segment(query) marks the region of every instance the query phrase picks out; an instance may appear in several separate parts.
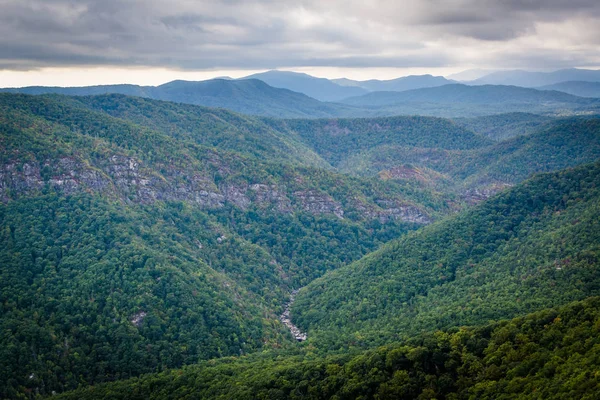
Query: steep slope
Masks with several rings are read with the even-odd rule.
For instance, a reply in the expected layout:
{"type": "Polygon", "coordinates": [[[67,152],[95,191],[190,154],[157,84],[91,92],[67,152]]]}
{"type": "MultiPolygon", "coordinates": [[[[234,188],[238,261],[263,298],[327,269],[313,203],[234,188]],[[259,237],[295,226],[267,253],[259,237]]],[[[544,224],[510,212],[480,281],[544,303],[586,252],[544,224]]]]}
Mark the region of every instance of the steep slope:
{"type": "MultiPolygon", "coordinates": [[[[204,254],[193,241],[173,225],[171,212],[158,209],[149,212],[85,194],[74,194],[65,198],[53,193],[32,198],[24,199],[0,206],[0,270],[1,326],[0,348],[0,393],[15,393],[25,387],[41,387],[43,393],[98,382],[123,378],[225,355],[235,355],[257,349],[271,342],[281,342],[283,338],[275,318],[257,298],[225,274],[212,268],[203,260],[204,254]]],[[[269,257],[255,249],[256,255],[245,262],[259,270],[268,265],[269,257]]],[[[207,235],[196,227],[196,240],[217,235],[214,231],[207,235]]]]}
{"type": "Polygon", "coordinates": [[[598,82],[574,81],[561,82],[555,84],[537,87],[536,89],[541,90],[550,90],[559,91],[582,97],[600,98],[600,78],[598,82]]]}
{"type": "Polygon", "coordinates": [[[537,133],[526,136],[521,136],[501,142],[494,146],[472,153],[472,157],[464,157],[461,167],[452,174],[464,180],[467,186],[492,182],[513,184],[521,181],[536,173],[554,171],[595,161],[600,158],[600,117],[592,118],[576,118],[560,119],[547,126],[543,126],[537,133]]]}
{"type": "MultiPolygon", "coordinates": [[[[252,227],[261,220],[275,225],[290,215],[304,214],[311,217],[303,221],[309,228],[316,218],[324,218],[329,225],[339,225],[335,230],[342,235],[352,226],[395,231],[401,226],[427,223],[449,211],[448,199],[431,191],[345,176],[327,170],[283,164],[218,149],[201,146],[186,137],[178,138],[158,130],[153,130],[98,112],[92,111],[63,98],[16,95],[4,95],[13,99],[0,104],[2,135],[1,199],[5,202],[42,193],[45,189],[58,190],[67,194],[85,191],[140,204],[154,204],[158,202],[185,202],[217,215],[227,216],[237,210],[250,219],[249,226],[237,225],[235,219],[223,218],[234,229],[243,230],[252,227]]],[[[330,268],[332,264],[313,266],[315,272],[330,268]]],[[[292,249],[287,249],[285,254],[298,254],[292,249]]],[[[269,243],[281,242],[277,235],[269,243]]],[[[301,223],[293,217],[293,224],[301,223]]]]}
{"type": "Polygon", "coordinates": [[[600,82],[600,70],[592,70],[572,68],[568,69],[564,69],[551,72],[538,72],[518,70],[504,71],[498,71],[473,81],[468,84],[481,85],[512,85],[526,87],[536,87],[555,84],[560,82],[573,81],[600,82]]]}
{"type": "Polygon", "coordinates": [[[312,355],[296,354],[254,356],[242,359],[202,364],[186,369],[145,376],[139,379],[82,389],[56,397],[60,399],[88,400],[95,399],[150,399],[198,397],[205,399],[229,398],[242,399],[278,398],[329,399],[421,399],[425,398],[448,399],[496,399],[500,398],[547,399],[595,399],[600,388],[600,382],[597,375],[599,338],[600,300],[596,297],[559,308],[542,311],[509,321],[505,321],[478,328],[465,328],[432,334],[412,340],[407,343],[389,345],[357,355],[330,356],[316,359],[312,355]]]}
{"type": "Polygon", "coordinates": [[[573,96],[562,92],[552,91],[543,91],[513,86],[496,86],[492,85],[476,86],[458,85],[458,84],[398,92],[373,92],[362,96],[346,99],[342,103],[354,106],[375,109],[381,112],[404,114],[432,115],[444,117],[464,117],[516,112],[526,110],[533,113],[548,113],[581,112],[600,109],[600,100],[573,96]]]}
{"type": "Polygon", "coordinates": [[[329,171],[245,155],[242,147],[233,152],[197,144],[202,140],[182,130],[164,131],[169,126],[159,118],[184,111],[162,102],[123,98],[115,103],[113,96],[84,99],[4,94],[0,97],[0,240],[0,297],[0,346],[4,352],[0,362],[0,391],[12,393],[38,389],[43,393],[175,367],[213,357],[232,355],[293,342],[276,318],[290,290],[362,256],[387,241],[451,211],[448,200],[431,191],[345,176],[329,171]],[[109,111],[116,105],[123,119],[93,109],[109,111]],[[129,122],[124,117],[139,118],[146,126],[129,122]],[[142,121],[144,115],[156,122],[142,121]]]}
{"type": "Polygon", "coordinates": [[[331,348],[380,343],[424,331],[464,324],[479,324],[486,321],[506,318],[600,294],[600,163],[551,174],[540,175],[463,213],[417,231],[387,245],[357,262],[332,272],[312,282],[298,294],[292,310],[293,320],[308,332],[310,341],[316,345],[331,348]]]}
{"type": "Polygon", "coordinates": [[[262,73],[254,74],[240,79],[257,79],[262,81],[273,87],[288,89],[295,92],[301,93],[321,101],[337,101],[348,97],[361,95],[367,92],[367,90],[357,87],[341,86],[330,80],[323,78],[314,77],[307,74],[294,72],[272,70],[262,73]]]}

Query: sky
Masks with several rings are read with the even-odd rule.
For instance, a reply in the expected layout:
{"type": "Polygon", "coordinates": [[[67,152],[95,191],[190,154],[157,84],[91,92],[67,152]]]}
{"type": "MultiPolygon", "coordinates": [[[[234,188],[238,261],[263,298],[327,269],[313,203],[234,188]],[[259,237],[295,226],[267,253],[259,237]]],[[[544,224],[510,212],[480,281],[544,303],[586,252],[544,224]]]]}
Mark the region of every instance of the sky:
{"type": "Polygon", "coordinates": [[[388,79],[411,74],[446,75],[469,69],[511,69],[550,70],[573,67],[599,69],[600,65],[600,0],[321,0],[220,0],[0,0],[0,88],[33,85],[79,86],[92,84],[129,83],[155,85],[175,79],[201,80],[219,76],[240,77],[270,69],[292,70],[329,78],[346,77],[354,79],[388,79]]]}

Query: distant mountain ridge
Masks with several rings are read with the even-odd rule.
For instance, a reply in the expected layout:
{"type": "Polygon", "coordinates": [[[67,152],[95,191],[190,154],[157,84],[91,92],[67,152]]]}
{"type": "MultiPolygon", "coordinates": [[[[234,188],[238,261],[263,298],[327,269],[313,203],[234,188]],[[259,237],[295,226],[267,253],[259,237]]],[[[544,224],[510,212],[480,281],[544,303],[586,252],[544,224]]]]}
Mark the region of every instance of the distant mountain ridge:
{"type": "MultiPolygon", "coordinates": [[[[530,113],[564,115],[600,113],[600,100],[588,97],[581,97],[561,91],[555,91],[504,85],[472,85],[458,84],[444,78],[429,75],[411,76],[390,80],[353,81],[348,79],[335,80],[341,84],[325,79],[291,72],[271,71],[241,79],[214,79],[202,81],[189,81],[177,80],[158,86],[112,85],[81,87],[33,87],[0,89],[0,92],[22,93],[35,95],[52,93],[76,96],[109,94],[113,93],[211,107],[224,108],[244,114],[283,118],[377,117],[397,115],[418,115],[450,118],[467,117],[526,111],[530,113]],[[335,100],[335,102],[317,100],[335,100]]],[[[593,83],[580,83],[575,90],[594,91],[593,83]]]]}
{"type": "Polygon", "coordinates": [[[344,78],[340,79],[334,79],[333,82],[334,82],[349,86],[354,86],[362,88],[372,92],[375,91],[403,91],[424,88],[441,86],[457,82],[447,79],[441,76],[434,76],[427,74],[425,75],[412,75],[389,80],[379,80],[375,79],[364,81],[355,81],[344,78]]]}
{"type": "Polygon", "coordinates": [[[345,111],[343,106],[323,103],[306,95],[286,89],[275,88],[257,79],[236,80],[220,79],[214,79],[203,81],[187,81],[177,80],[158,86],[112,85],[81,87],[33,87],[0,89],[1,92],[32,94],[36,95],[54,93],[75,96],[81,96],[105,94],[119,94],[213,107],[226,108],[240,113],[292,118],[313,117],[331,117],[346,113],[351,114],[351,110],[345,111]]]}
{"type": "Polygon", "coordinates": [[[578,96],[583,97],[600,98],[600,82],[572,81],[567,81],[549,85],[538,87],[535,89],[542,90],[552,90],[559,91],[578,96]]]}
{"type": "Polygon", "coordinates": [[[348,97],[355,96],[367,93],[367,90],[359,87],[355,87],[339,85],[333,81],[323,78],[318,78],[307,74],[285,71],[280,71],[275,70],[262,73],[254,74],[240,79],[244,80],[249,79],[258,79],[276,88],[282,88],[301,93],[321,101],[337,101],[348,97]]]}
{"type": "Polygon", "coordinates": [[[537,87],[556,84],[562,82],[573,81],[600,82],[600,70],[594,70],[572,68],[568,69],[563,69],[551,72],[537,72],[520,70],[500,71],[494,72],[481,78],[465,83],[473,85],[484,85],[488,84],[497,85],[512,85],[526,87],[537,87]]]}
{"type": "Polygon", "coordinates": [[[557,91],[545,91],[515,86],[497,85],[487,85],[473,86],[461,84],[452,84],[442,86],[397,92],[390,91],[382,92],[373,92],[360,96],[346,99],[341,103],[353,106],[372,109],[384,113],[428,115],[447,117],[462,117],[487,115],[521,111],[526,110],[533,113],[546,113],[561,112],[565,110],[579,111],[588,110],[592,112],[600,110],[600,100],[580,97],[557,91]]]}

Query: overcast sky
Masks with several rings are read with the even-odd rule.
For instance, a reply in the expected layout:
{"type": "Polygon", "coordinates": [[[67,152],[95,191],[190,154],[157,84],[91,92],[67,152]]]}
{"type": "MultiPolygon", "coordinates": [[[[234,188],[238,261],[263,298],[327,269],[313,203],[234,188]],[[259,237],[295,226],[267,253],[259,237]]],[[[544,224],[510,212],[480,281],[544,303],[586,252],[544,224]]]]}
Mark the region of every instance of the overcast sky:
{"type": "Polygon", "coordinates": [[[600,0],[330,0],[222,0],[0,0],[0,86],[20,86],[32,84],[78,85],[122,82],[155,84],[174,79],[204,79],[221,75],[242,76],[252,72],[275,68],[302,71],[325,77],[390,78],[413,73],[446,74],[472,68],[495,69],[556,69],[568,67],[600,68],[600,0]]]}

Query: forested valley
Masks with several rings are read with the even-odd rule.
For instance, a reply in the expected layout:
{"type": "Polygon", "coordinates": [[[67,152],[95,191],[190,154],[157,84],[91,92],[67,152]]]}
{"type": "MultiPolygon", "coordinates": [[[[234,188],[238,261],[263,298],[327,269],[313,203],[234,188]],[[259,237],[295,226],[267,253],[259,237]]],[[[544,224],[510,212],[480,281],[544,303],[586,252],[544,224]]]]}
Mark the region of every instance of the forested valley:
{"type": "MultiPolygon", "coordinates": [[[[456,117],[368,114],[352,119],[352,101],[325,109],[294,94],[284,113],[239,113],[222,108],[210,108],[173,98],[154,99],[142,93],[103,93],[95,95],[0,93],[0,398],[195,398],[284,399],[288,398],[399,399],[596,398],[599,387],[600,272],[600,117],[593,113],[533,114],[531,108],[485,116],[459,112],[456,117]],[[292,292],[297,292],[289,316],[308,338],[298,343],[280,319],[292,292]]],[[[596,103],[577,100],[577,107],[596,103]]]]}

